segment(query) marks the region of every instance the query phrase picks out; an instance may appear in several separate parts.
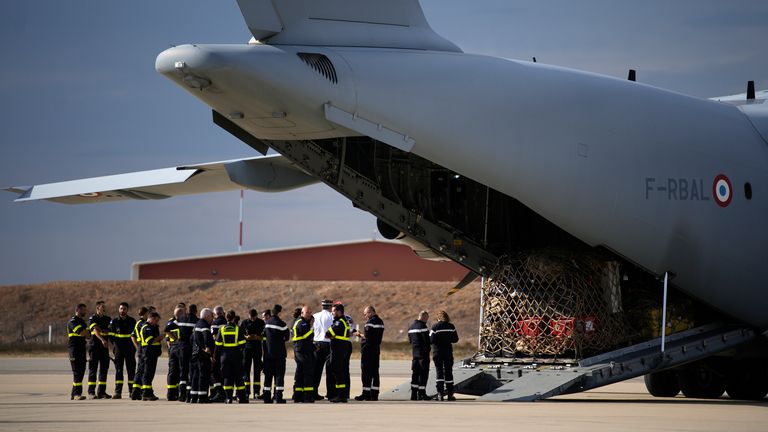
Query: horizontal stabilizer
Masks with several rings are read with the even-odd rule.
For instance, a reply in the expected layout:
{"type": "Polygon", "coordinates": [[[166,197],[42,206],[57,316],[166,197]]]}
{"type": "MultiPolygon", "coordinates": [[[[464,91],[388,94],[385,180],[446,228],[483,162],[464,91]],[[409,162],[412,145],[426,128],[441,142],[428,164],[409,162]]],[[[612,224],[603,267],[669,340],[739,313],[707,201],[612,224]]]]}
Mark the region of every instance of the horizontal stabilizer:
{"type": "Polygon", "coordinates": [[[70,204],[100,203],[132,199],[137,200],[152,200],[169,198],[173,196],[234,190],[246,188],[264,192],[279,192],[314,184],[318,181],[279,154],[269,156],[225,161],[167,168],[31,186],[10,187],[4,190],[20,194],[16,202],[44,200],[70,204]]]}
{"type": "Polygon", "coordinates": [[[418,0],[238,0],[239,7],[249,29],[256,40],[272,45],[295,45],[393,48],[461,52],[459,48],[433,31],[427,22],[418,0]]]}

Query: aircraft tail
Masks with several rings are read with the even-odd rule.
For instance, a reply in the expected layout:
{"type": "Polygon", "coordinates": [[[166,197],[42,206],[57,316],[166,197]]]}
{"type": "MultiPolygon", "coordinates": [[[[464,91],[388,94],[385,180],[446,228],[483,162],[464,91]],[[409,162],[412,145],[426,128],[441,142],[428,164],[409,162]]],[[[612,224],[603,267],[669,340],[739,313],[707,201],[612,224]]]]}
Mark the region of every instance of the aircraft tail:
{"type": "Polygon", "coordinates": [[[237,0],[247,26],[257,41],[274,45],[296,45],[393,48],[461,52],[456,45],[435,33],[427,22],[418,0],[237,0]]]}

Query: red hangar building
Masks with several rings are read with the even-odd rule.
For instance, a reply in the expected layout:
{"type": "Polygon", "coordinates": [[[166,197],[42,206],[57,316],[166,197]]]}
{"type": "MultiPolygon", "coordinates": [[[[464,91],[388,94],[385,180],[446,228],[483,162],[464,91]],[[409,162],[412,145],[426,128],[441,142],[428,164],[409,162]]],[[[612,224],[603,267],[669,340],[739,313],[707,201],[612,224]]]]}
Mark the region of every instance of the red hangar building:
{"type": "Polygon", "coordinates": [[[365,240],[359,241],[302,246],[256,251],[252,251],[134,263],[132,269],[132,280],[175,279],[271,280],[352,281],[438,281],[455,282],[461,280],[468,271],[452,261],[431,261],[418,257],[410,247],[398,242],[365,240]]]}

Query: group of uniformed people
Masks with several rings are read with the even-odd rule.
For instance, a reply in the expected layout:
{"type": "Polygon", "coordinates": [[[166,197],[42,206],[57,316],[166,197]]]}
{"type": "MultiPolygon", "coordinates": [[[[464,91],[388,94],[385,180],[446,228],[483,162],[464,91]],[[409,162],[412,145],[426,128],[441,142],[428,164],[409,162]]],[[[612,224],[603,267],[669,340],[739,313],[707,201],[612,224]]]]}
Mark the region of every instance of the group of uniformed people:
{"type": "MultiPolygon", "coordinates": [[[[283,307],[276,305],[260,314],[256,309],[250,309],[248,318],[242,321],[233,310],[225,312],[222,306],[202,309],[199,314],[195,305],[178,304],[162,332],[159,326],[160,315],[153,306],[140,307],[138,321],[129,315],[129,305],[121,302],[118,315],[110,319],[103,301],[96,302],[96,313],[85,323],[86,305],[80,303],[68,323],[69,355],[73,373],[72,400],[83,400],[83,381],[88,353],[88,395],[93,399],[118,399],[122,397],[125,371],[131,400],[158,401],[152,385],[164,340],[168,354],[167,400],[191,403],[232,402],[248,403],[250,395],[267,403],[286,403],[283,396],[287,354],[285,342],[292,341],[296,366],[293,391],[294,403],[310,403],[327,398],[333,403],[346,403],[350,397],[350,361],[353,337],[359,337],[361,344],[362,392],[355,400],[378,400],[380,388],[379,366],[384,324],[372,305],[362,311],[367,320],[362,330],[358,330],[340,302],[322,300],[320,311],[313,314],[310,305],[296,308],[290,325],[280,318],[283,307]],[[105,391],[110,360],[115,363],[115,388],[112,396],[105,391]],[[318,390],[324,366],[326,370],[326,397],[319,395],[318,390]],[[264,374],[263,387],[261,380],[262,369],[264,374]]],[[[428,400],[426,393],[430,349],[437,369],[437,387],[439,399],[453,400],[452,344],[459,340],[447,314],[441,311],[432,330],[427,328],[428,313],[423,311],[407,332],[413,351],[412,400],[428,400]]]]}

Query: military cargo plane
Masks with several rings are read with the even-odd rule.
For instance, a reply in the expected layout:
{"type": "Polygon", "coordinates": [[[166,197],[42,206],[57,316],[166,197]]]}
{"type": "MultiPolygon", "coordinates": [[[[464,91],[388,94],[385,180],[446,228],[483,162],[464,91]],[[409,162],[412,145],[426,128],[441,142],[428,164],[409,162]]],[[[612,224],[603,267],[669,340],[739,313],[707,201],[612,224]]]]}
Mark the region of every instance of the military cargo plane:
{"type": "MultiPolygon", "coordinates": [[[[762,399],[768,392],[768,349],[763,333],[768,327],[768,287],[762,274],[768,259],[768,146],[768,93],[749,88],[746,94],[710,99],[692,97],[637,82],[542,64],[466,53],[430,28],[417,0],[238,0],[241,11],[253,38],[248,44],[175,46],[157,55],[156,71],[212,108],[213,122],[265,156],[10,189],[23,201],[46,200],[71,204],[160,199],[178,195],[245,188],[276,193],[322,181],[346,197],[358,208],[376,215],[381,234],[405,241],[429,259],[452,259],[468,269],[467,283],[480,276],[491,277],[501,257],[533,250],[567,250],[622,264],[621,278],[652,286],[667,276],[673,291],[686,301],[687,332],[670,336],[666,351],[660,352],[658,339],[635,340],[567,365],[581,368],[578,381],[559,382],[551,390],[531,377],[532,395],[546,396],[578,391],[645,374],[650,393],[661,396],[719,397],[726,391],[733,398],[762,399]]],[[[519,382],[499,376],[495,383],[467,385],[467,391],[490,400],[523,400],[519,382]]],[[[637,302],[643,295],[622,291],[624,302],[637,302]]]]}

